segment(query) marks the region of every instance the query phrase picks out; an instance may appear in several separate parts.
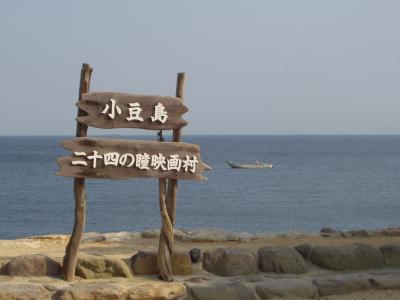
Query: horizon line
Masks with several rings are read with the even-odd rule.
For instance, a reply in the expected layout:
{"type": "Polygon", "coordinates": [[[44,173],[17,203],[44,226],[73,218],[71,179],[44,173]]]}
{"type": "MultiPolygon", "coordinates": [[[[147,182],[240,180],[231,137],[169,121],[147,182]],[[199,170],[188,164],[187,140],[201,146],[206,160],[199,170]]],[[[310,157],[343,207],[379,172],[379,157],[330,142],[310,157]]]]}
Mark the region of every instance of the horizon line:
{"type": "MultiPolygon", "coordinates": [[[[265,134],[253,133],[255,134],[249,133],[234,134],[230,133],[213,133],[209,134],[203,133],[189,133],[184,136],[399,136],[400,133],[269,133],[265,134]]],[[[0,134],[0,137],[65,137],[76,137],[72,134],[13,134],[15,135],[8,134],[6,135],[0,134]]],[[[86,137],[120,136],[151,136],[159,131],[154,131],[154,133],[142,134],[120,134],[116,133],[98,134],[94,134],[86,137]]],[[[172,132],[163,131],[164,135],[172,135],[172,132]]]]}

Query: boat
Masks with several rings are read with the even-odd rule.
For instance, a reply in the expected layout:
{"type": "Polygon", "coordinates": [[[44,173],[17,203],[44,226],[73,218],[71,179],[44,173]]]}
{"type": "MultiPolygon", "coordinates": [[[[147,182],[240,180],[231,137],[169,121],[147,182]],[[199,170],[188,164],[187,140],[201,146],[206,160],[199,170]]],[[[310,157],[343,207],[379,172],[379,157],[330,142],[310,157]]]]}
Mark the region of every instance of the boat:
{"type": "Polygon", "coordinates": [[[231,168],[250,169],[262,169],[269,168],[269,169],[273,168],[273,165],[270,163],[265,163],[256,161],[255,163],[235,163],[231,161],[226,161],[226,162],[231,168]]]}

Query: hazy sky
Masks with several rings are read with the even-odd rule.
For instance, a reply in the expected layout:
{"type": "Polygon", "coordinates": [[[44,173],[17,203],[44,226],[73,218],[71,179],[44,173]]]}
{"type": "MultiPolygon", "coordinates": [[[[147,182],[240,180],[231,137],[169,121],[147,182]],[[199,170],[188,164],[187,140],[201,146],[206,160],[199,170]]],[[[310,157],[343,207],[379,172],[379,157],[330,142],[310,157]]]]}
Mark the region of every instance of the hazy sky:
{"type": "Polygon", "coordinates": [[[0,78],[1,102],[0,135],[61,134],[73,134],[75,130],[76,103],[81,62],[93,65],[92,90],[103,90],[166,95],[175,95],[176,72],[187,72],[185,102],[190,111],[183,117],[190,123],[183,131],[188,134],[342,134],[373,133],[400,134],[400,1],[381,0],[289,1],[203,1],[25,1],[0,1],[0,78]]]}

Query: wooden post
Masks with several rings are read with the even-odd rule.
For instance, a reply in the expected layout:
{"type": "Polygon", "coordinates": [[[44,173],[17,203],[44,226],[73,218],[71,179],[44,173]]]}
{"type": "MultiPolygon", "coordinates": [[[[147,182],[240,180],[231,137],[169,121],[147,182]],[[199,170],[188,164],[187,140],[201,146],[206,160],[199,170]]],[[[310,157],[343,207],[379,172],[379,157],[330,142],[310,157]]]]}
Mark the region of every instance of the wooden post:
{"type": "MultiPolygon", "coordinates": [[[[172,266],[173,244],[173,226],[169,215],[167,210],[166,201],[166,185],[167,183],[165,178],[161,178],[163,179],[159,179],[159,200],[160,214],[162,222],[162,226],[160,232],[159,245],[158,249],[157,262],[161,279],[169,282],[173,281],[172,266]]],[[[158,133],[158,140],[163,143],[164,140],[161,129],[158,133]]]]}
{"type": "MultiPolygon", "coordinates": [[[[73,231],[66,249],[63,264],[63,276],[68,281],[73,281],[75,276],[75,270],[77,261],[78,253],[85,224],[86,199],[85,186],[85,178],[74,178],[75,211],[75,214],[73,231]]],[[[82,94],[89,92],[91,75],[93,70],[90,66],[91,65],[83,63],[82,65],[79,90],[79,100],[82,100],[82,94]]],[[[85,137],[87,134],[87,126],[77,122],[76,133],[76,137],[85,137]]],[[[78,116],[85,116],[84,112],[78,109],[78,116]]]]}
{"type": "MultiPolygon", "coordinates": [[[[162,227],[160,233],[159,245],[157,259],[161,279],[165,281],[173,281],[172,267],[173,247],[174,240],[173,229],[175,222],[176,199],[177,185],[177,179],[172,179],[168,180],[168,195],[166,195],[167,185],[166,179],[159,179],[159,193],[160,213],[162,221],[162,227]]],[[[185,77],[185,73],[178,73],[177,79],[176,96],[183,100],[183,93],[185,77]]],[[[173,142],[177,142],[181,141],[181,129],[173,130],[173,142]]],[[[164,141],[161,129],[158,135],[160,142],[164,141]]]]}
{"type": "Polygon", "coordinates": [[[173,227],[167,210],[166,203],[166,179],[159,179],[159,198],[160,212],[162,223],[160,234],[158,250],[157,260],[160,276],[162,280],[170,282],[173,281],[172,266],[173,246],[174,240],[173,231],[173,227]]]}
{"type": "MultiPolygon", "coordinates": [[[[176,197],[178,181],[177,179],[168,179],[168,189],[167,200],[166,204],[168,213],[171,220],[172,226],[175,226],[176,212],[176,197]]],[[[185,73],[178,73],[177,78],[176,93],[176,97],[183,99],[184,91],[185,77],[185,73]]],[[[182,131],[180,128],[173,130],[173,137],[172,142],[181,142],[182,131]]]]}
{"type": "MultiPolygon", "coordinates": [[[[167,210],[166,201],[166,186],[167,182],[165,178],[161,178],[163,179],[159,179],[159,201],[160,213],[162,224],[159,241],[158,249],[157,262],[161,279],[169,282],[173,281],[172,266],[173,244],[174,240],[173,231],[173,226],[169,215],[167,210]]],[[[164,138],[162,134],[162,129],[158,133],[158,141],[164,142],[164,138]]]]}

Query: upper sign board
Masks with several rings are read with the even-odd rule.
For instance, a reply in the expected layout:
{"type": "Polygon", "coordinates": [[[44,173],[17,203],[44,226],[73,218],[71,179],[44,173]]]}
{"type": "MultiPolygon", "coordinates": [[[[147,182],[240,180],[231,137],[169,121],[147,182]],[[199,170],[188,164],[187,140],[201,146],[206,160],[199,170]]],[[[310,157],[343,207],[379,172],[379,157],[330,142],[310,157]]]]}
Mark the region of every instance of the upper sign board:
{"type": "Polygon", "coordinates": [[[189,110],[183,104],[181,99],[176,97],[164,96],[135,95],[131,94],[110,92],[95,92],[83,94],[82,100],[77,103],[78,107],[88,115],[86,116],[78,116],[77,121],[89,126],[106,129],[117,128],[137,128],[155,130],[170,130],[180,128],[188,124],[180,117],[189,110]]]}

